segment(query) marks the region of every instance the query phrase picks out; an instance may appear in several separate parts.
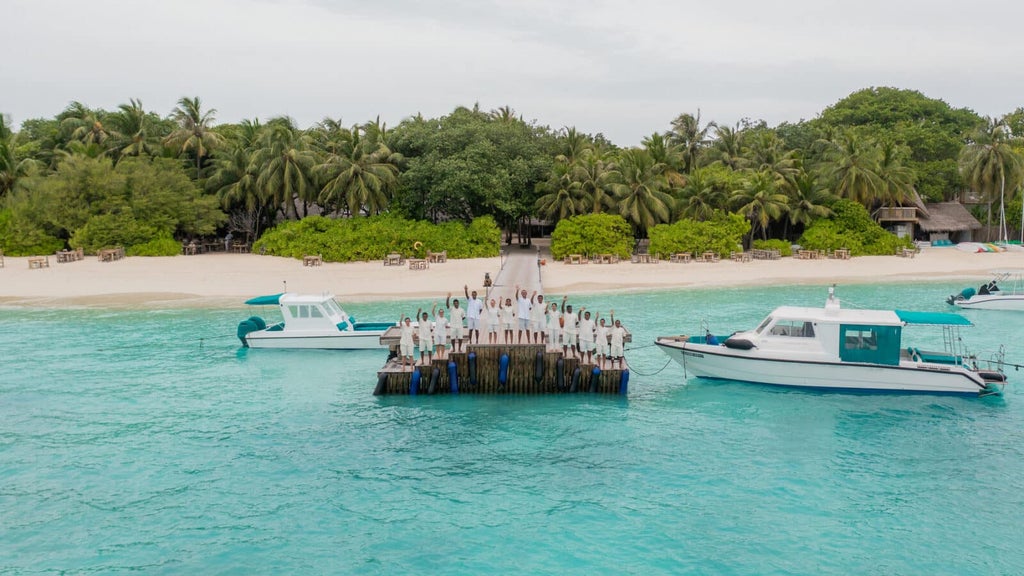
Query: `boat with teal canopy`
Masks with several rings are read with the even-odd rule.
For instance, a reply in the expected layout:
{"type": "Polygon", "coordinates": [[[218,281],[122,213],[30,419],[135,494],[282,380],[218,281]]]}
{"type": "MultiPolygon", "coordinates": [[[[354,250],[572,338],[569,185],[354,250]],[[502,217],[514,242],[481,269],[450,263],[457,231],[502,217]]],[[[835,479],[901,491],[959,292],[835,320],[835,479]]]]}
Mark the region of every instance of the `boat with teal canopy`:
{"type": "Polygon", "coordinates": [[[274,306],[279,309],[282,320],[270,326],[261,316],[251,316],[238,324],[237,335],[244,347],[257,348],[341,349],[375,349],[384,347],[379,340],[386,330],[396,324],[392,322],[360,322],[346,312],[335,300],[333,295],[328,293],[316,295],[288,293],[281,293],[250,298],[245,304],[255,306],[274,306]]]}

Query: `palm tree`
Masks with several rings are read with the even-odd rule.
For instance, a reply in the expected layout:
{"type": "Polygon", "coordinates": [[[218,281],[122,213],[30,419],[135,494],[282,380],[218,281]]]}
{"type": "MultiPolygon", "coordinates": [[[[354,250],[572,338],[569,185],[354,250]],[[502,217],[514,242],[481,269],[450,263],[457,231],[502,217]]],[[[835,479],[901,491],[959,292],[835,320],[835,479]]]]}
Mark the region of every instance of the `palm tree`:
{"type": "Polygon", "coordinates": [[[152,155],[155,150],[155,144],[152,132],[152,118],[145,110],[141,101],[133,98],[129,104],[119,104],[119,111],[111,116],[111,123],[115,126],[120,137],[117,143],[117,151],[119,157],[127,156],[152,155]]]}
{"type": "Polygon", "coordinates": [[[644,149],[630,149],[620,152],[618,170],[621,175],[621,181],[613,185],[620,214],[634,226],[638,237],[642,237],[652,226],[669,221],[672,209],[673,199],[666,191],[669,187],[666,177],[659,170],[653,159],[644,149]]]}
{"type": "Polygon", "coordinates": [[[563,128],[558,139],[559,152],[555,160],[565,162],[571,166],[575,164],[585,151],[594,147],[585,135],[577,131],[575,127],[563,128]]]}
{"type": "Polygon", "coordinates": [[[567,162],[555,161],[550,177],[537,185],[537,191],[542,194],[537,200],[535,205],[539,215],[551,221],[555,221],[584,213],[586,209],[586,200],[581,196],[579,186],[573,180],[572,168],[567,162]]]}
{"type": "Polygon", "coordinates": [[[680,171],[683,163],[683,158],[676,147],[670,146],[666,137],[657,132],[643,139],[642,144],[644,148],[654,161],[660,171],[664,174],[669,185],[673,189],[680,188],[685,184],[686,178],[680,171]]]}
{"type": "Polygon", "coordinates": [[[78,141],[86,145],[94,144],[107,149],[108,141],[120,136],[117,132],[103,123],[100,112],[92,110],[80,102],[74,101],[59,115],[61,127],[69,136],[70,140],[78,141]]]}
{"type": "Polygon", "coordinates": [[[770,222],[781,217],[786,211],[788,204],[788,197],[778,191],[775,174],[765,171],[751,173],[749,178],[745,179],[742,188],[733,192],[731,201],[737,207],[737,211],[749,219],[752,225],[751,234],[752,238],[759,229],[763,240],[767,238],[767,228],[770,222]]]}
{"type": "Polygon", "coordinates": [[[505,123],[513,123],[517,121],[522,121],[521,115],[517,117],[515,110],[510,106],[506,105],[490,111],[489,115],[491,119],[505,123]]]}
{"type": "Polygon", "coordinates": [[[696,168],[698,159],[702,150],[708,146],[709,142],[707,132],[716,125],[712,122],[702,127],[700,126],[701,115],[699,109],[697,115],[681,114],[671,122],[672,129],[666,134],[672,146],[677,146],[683,159],[682,170],[684,174],[689,174],[696,168]]]}
{"type": "Polygon", "coordinates": [[[788,234],[788,225],[800,224],[807,227],[814,219],[828,217],[833,213],[828,206],[835,197],[825,188],[820,185],[816,176],[813,172],[801,171],[793,180],[793,186],[788,189],[788,212],[787,229],[784,235],[788,234]]]}
{"type": "Polygon", "coordinates": [[[621,182],[621,175],[618,171],[613,161],[613,156],[611,152],[602,153],[591,147],[582,152],[575,165],[571,165],[571,177],[574,187],[582,197],[584,207],[594,213],[601,213],[604,209],[611,210],[615,207],[614,196],[614,185],[621,182]]]}
{"type": "Polygon", "coordinates": [[[684,187],[679,193],[677,204],[677,217],[704,221],[710,219],[715,212],[725,207],[727,198],[723,192],[705,168],[698,168],[690,174],[684,187]]]}
{"type": "Polygon", "coordinates": [[[888,206],[901,205],[913,197],[914,191],[915,172],[901,163],[905,153],[898,145],[890,141],[884,141],[880,147],[880,155],[877,173],[882,186],[882,191],[879,198],[883,205],[888,206]]]}
{"type": "Polygon", "coordinates": [[[273,200],[275,206],[283,207],[287,218],[298,218],[296,199],[306,201],[310,200],[314,189],[312,178],[313,167],[318,163],[316,155],[311,148],[311,138],[295,128],[290,118],[277,118],[269,121],[259,140],[258,148],[252,156],[251,164],[258,173],[256,185],[260,193],[273,200]]]}
{"type": "Polygon", "coordinates": [[[220,134],[212,130],[212,123],[215,117],[216,109],[209,109],[203,113],[199,97],[190,98],[182,97],[171,115],[178,124],[178,129],[174,131],[165,139],[165,143],[176,149],[178,154],[190,151],[195,155],[196,163],[196,179],[200,179],[200,171],[203,158],[209,155],[210,151],[220,145],[223,140],[220,134]]]}
{"type": "Polygon", "coordinates": [[[19,159],[16,154],[16,136],[9,126],[6,117],[0,116],[0,198],[5,196],[14,189],[19,179],[29,174],[36,163],[30,158],[19,159]]]}
{"type": "Polygon", "coordinates": [[[1011,137],[1004,121],[987,117],[986,127],[977,130],[970,135],[969,142],[961,152],[959,160],[959,170],[966,184],[984,197],[988,206],[988,220],[987,225],[991,227],[991,206],[997,192],[1000,200],[1000,230],[1004,239],[1008,236],[1005,224],[1005,191],[1008,186],[1013,190],[1020,186],[1024,172],[1024,164],[1019,154],[1011,147],[1011,137]]]}
{"type": "Polygon", "coordinates": [[[340,133],[340,137],[332,141],[332,151],[328,152],[322,163],[314,168],[323,183],[318,200],[325,205],[344,204],[352,216],[360,213],[375,214],[386,209],[397,184],[398,166],[401,156],[393,153],[379,138],[364,137],[360,127],[355,126],[350,130],[340,133]]]}
{"type": "Polygon", "coordinates": [[[858,202],[870,208],[884,191],[884,184],[877,174],[879,163],[879,149],[873,142],[861,138],[851,131],[846,131],[833,141],[825,152],[822,170],[827,180],[831,182],[836,196],[858,202]]]}
{"type": "Polygon", "coordinates": [[[739,170],[745,166],[746,160],[743,156],[745,133],[737,122],[734,128],[715,126],[716,137],[708,152],[709,160],[719,163],[734,170],[739,170]]]}
{"type": "Polygon", "coordinates": [[[784,141],[773,131],[761,130],[748,140],[748,146],[743,149],[746,166],[755,171],[765,171],[770,172],[780,186],[786,186],[799,171],[799,161],[794,150],[787,150],[784,141]]]}

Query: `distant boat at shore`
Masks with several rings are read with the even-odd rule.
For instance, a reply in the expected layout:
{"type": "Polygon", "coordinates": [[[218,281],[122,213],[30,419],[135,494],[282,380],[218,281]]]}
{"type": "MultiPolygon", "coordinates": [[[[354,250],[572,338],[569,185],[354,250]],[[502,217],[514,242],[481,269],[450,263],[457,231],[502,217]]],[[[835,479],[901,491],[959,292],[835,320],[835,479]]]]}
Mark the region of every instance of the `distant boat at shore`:
{"type": "Polygon", "coordinates": [[[951,295],[947,299],[947,303],[964,309],[1005,310],[1024,311],[1024,270],[1003,270],[994,272],[991,280],[983,284],[977,289],[970,287],[963,289],[960,293],[951,295]]]}
{"type": "Polygon", "coordinates": [[[658,337],[655,343],[684,368],[685,373],[699,377],[785,386],[840,390],[947,393],[981,395],[1001,394],[1007,380],[1000,360],[988,362],[967,354],[962,350],[959,329],[972,323],[958,314],[885,310],[842,309],[831,287],[824,308],[778,307],[754,329],[720,337],[711,335],[658,337]],[[943,329],[944,351],[929,351],[902,345],[903,328],[912,325],[938,326],[943,329]]]}
{"type": "Polygon", "coordinates": [[[261,296],[246,301],[246,305],[261,306],[278,306],[282,317],[281,322],[269,326],[261,316],[252,316],[238,324],[237,335],[244,347],[256,348],[309,349],[381,349],[380,337],[395,322],[358,322],[338,305],[332,294],[308,295],[289,293],[271,295],[261,296]]]}

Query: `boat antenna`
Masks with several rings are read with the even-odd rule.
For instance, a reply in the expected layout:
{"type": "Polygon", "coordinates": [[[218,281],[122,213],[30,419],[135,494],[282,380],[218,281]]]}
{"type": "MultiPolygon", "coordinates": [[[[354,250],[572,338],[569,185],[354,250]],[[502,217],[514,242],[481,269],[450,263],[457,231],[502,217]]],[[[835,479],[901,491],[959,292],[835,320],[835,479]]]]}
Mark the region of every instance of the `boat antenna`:
{"type": "Polygon", "coordinates": [[[284,292],[287,292],[287,282],[285,279],[283,282],[284,290],[284,292]]]}

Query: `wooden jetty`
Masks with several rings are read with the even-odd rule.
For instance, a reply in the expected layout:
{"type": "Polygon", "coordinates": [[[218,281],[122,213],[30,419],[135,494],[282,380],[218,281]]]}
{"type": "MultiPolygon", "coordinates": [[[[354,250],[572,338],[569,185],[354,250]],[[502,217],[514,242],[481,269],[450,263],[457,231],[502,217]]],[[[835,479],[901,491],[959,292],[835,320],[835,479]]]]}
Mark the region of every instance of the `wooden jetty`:
{"type": "MultiPolygon", "coordinates": [[[[624,359],[611,368],[611,363],[606,360],[595,374],[595,362],[587,363],[575,357],[565,357],[561,348],[548,347],[540,343],[469,344],[467,337],[458,353],[449,349],[444,358],[434,358],[426,363],[417,363],[412,371],[404,370],[398,353],[401,329],[396,326],[388,329],[379,340],[393,352],[379,373],[375,395],[392,394],[549,394],[583,392],[606,394],[627,394],[629,371],[624,359]],[[413,374],[418,372],[417,387],[413,389],[413,374]],[[454,387],[451,376],[453,371],[456,383],[454,387]],[[504,369],[502,357],[507,357],[504,369]]],[[[517,285],[524,290],[542,292],[541,286],[539,253],[513,252],[506,253],[493,287],[488,287],[486,294],[489,298],[494,290],[510,290],[517,285]]],[[[623,343],[632,341],[628,330],[623,343]]],[[[481,338],[486,340],[487,334],[481,329],[481,338]]]]}
{"type": "MultiPolygon", "coordinates": [[[[449,394],[454,392],[476,394],[550,394],[584,392],[604,394],[625,394],[628,387],[628,376],[622,376],[629,369],[624,359],[612,368],[609,361],[605,361],[595,377],[594,370],[596,363],[564,356],[562,350],[549,349],[543,344],[464,344],[460,352],[449,351],[444,359],[435,357],[427,363],[417,363],[411,371],[402,366],[399,357],[391,358],[378,373],[378,386],[374,394],[410,394],[414,370],[419,372],[418,394],[449,394]],[[455,363],[456,387],[452,387],[449,362],[455,363]],[[475,355],[475,384],[470,369],[470,353],[475,355]],[[509,357],[502,382],[502,356],[509,357]],[[538,353],[541,358],[538,371],[538,353]],[[563,364],[559,371],[559,360],[563,364]],[[574,375],[578,367],[580,374],[574,375]]],[[[392,326],[381,338],[381,343],[396,351],[400,337],[400,329],[392,326]]],[[[624,341],[631,341],[628,332],[624,341]]]]}

